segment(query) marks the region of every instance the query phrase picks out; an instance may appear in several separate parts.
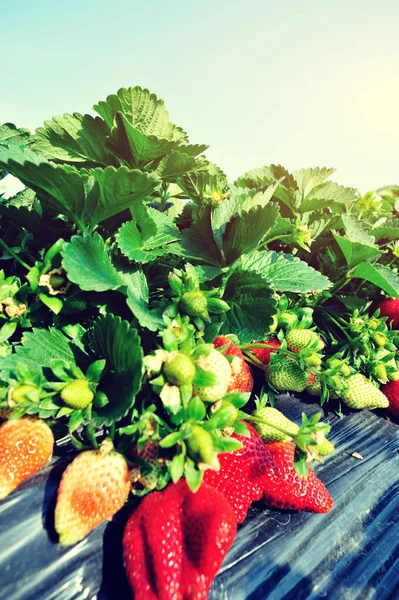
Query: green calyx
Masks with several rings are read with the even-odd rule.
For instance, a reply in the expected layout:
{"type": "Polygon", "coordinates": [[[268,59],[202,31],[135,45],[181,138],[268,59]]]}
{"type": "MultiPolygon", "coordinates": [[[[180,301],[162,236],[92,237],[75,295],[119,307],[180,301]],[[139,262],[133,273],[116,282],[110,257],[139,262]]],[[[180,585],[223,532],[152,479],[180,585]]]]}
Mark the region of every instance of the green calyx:
{"type": "Polygon", "coordinates": [[[163,371],[166,378],[169,383],[179,386],[191,383],[196,373],[196,369],[194,364],[190,357],[180,352],[173,352],[166,363],[164,364],[163,371]]]}
{"type": "Polygon", "coordinates": [[[222,400],[216,403],[212,408],[212,412],[217,414],[218,412],[223,411],[229,410],[231,414],[231,417],[225,426],[228,427],[233,425],[237,419],[239,414],[239,409],[230,402],[226,400],[222,400]]]}
{"type": "Polygon", "coordinates": [[[206,296],[199,290],[193,290],[184,293],[181,298],[180,302],[180,306],[184,313],[190,316],[197,317],[208,317],[208,302],[206,296]]]}
{"type": "Polygon", "coordinates": [[[186,441],[188,454],[195,462],[210,465],[214,462],[215,455],[213,442],[211,434],[200,426],[198,425],[192,425],[191,432],[186,441]]]}
{"type": "Polygon", "coordinates": [[[88,380],[84,379],[78,379],[70,382],[63,388],[60,395],[63,401],[68,407],[76,409],[84,409],[94,400],[94,392],[90,389],[88,380]]]}

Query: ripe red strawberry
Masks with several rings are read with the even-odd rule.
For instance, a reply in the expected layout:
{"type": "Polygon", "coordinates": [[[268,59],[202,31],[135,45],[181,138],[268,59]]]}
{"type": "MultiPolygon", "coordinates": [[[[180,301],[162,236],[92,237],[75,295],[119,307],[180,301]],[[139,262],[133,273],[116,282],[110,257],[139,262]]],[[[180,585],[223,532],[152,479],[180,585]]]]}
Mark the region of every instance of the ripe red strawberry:
{"type": "Polygon", "coordinates": [[[212,582],[226,554],[234,539],[236,531],[236,520],[232,509],[228,502],[220,493],[203,483],[196,493],[191,492],[184,478],[176,484],[172,484],[160,492],[153,492],[144,498],[139,507],[131,516],[127,523],[123,538],[124,562],[128,578],[135,598],[150,600],[172,600],[176,599],[205,600],[212,582]]]}
{"type": "MultiPolygon", "coordinates": [[[[277,351],[267,348],[250,348],[251,353],[254,354],[257,359],[264,365],[268,365],[270,362],[271,353],[275,353],[277,351]]],[[[276,338],[271,337],[267,340],[253,342],[256,344],[260,344],[264,343],[270,346],[276,347],[276,349],[280,348],[281,344],[276,338]]]]}
{"type": "Polygon", "coordinates": [[[217,348],[230,344],[224,354],[233,356],[234,358],[230,364],[231,370],[231,377],[227,392],[252,392],[253,386],[253,377],[249,366],[246,362],[243,354],[238,346],[225,336],[217,336],[213,343],[214,347],[217,348]]]}
{"type": "Polygon", "coordinates": [[[378,304],[377,309],[380,309],[380,317],[388,317],[387,323],[392,322],[392,329],[399,329],[399,298],[394,299],[390,298],[384,300],[378,304]]]}
{"type": "Polygon", "coordinates": [[[6,421],[0,427],[0,499],[4,498],[19,485],[37,471],[49,461],[53,451],[54,439],[52,431],[43,420],[25,417],[24,418],[6,421]]]}
{"type": "Polygon", "coordinates": [[[274,442],[266,445],[253,427],[249,426],[250,438],[234,435],[244,446],[235,452],[219,454],[220,468],[219,472],[207,471],[204,475],[204,482],[221,492],[229,501],[235,513],[238,523],[244,521],[248,509],[252,502],[259,500],[263,497],[268,506],[280,508],[302,510],[321,513],[328,513],[332,506],[332,499],[325,487],[310,469],[307,480],[298,476],[293,463],[294,445],[289,442],[274,442]]]}
{"type": "Polygon", "coordinates": [[[399,380],[391,381],[384,385],[382,385],[380,389],[383,394],[388,398],[389,402],[389,406],[386,411],[394,416],[399,417],[399,380]]]}
{"type": "Polygon", "coordinates": [[[67,468],[62,477],[58,492],[55,514],[55,528],[60,537],[60,544],[65,545],[72,545],[84,538],[91,530],[104,521],[110,519],[126,502],[131,486],[127,462],[122,455],[113,450],[113,446],[111,440],[105,440],[99,450],[91,450],[80,453],[67,468]]]}

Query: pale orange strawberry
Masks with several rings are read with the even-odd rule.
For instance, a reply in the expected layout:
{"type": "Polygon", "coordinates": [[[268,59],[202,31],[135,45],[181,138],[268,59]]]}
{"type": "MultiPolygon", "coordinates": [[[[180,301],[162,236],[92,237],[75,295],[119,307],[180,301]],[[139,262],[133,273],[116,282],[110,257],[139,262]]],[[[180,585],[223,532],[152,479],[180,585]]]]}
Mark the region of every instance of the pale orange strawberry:
{"type": "Polygon", "coordinates": [[[43,420],[26,417],[7,421],[0,426],[0,499],[4,498],[20,484],[31,476],[49,461],[53,452],[54,438],[51,430],[43,420]]]}
{"type": "Polygon", "coordinates": [[[110,440],[105,440],[99,450],[91,450],[80,453],[67,468],[63,475],[58,491],[57,502],[55,512],[55,528],[60,537],[59,542],[65,546],[75,544],[86,536],[90,531],[103,522],[112,518],[115,513],[123,506],[127,499],[131,488],[128,466],[124,457],[115,451],[110,440]]]}

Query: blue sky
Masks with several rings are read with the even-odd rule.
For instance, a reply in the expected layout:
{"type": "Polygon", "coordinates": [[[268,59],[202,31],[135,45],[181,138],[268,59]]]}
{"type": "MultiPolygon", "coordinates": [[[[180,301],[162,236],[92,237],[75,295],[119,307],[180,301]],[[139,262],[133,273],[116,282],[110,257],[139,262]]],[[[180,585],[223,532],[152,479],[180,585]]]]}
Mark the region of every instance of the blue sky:
{"type": "Polygon", "coordinates": [[[399,2],[395,0],[333,0],[303,0],[211,2],[108,0],[71,0],[67,2],[15,0],[2,10],[0,45],[0,122],[8,121],[35,129],[47,118],[66,112],[89,112],[92,104],[123,87],[138,85],[147,87],[165,100],[172,121],[184,127],[193,142],[211,144],[207,156],[221,166],[232,180],[248,169],[279,162],[290,169],[312,166],[336,166],[335,181],[365,190],[399,182],[399,2]]]}

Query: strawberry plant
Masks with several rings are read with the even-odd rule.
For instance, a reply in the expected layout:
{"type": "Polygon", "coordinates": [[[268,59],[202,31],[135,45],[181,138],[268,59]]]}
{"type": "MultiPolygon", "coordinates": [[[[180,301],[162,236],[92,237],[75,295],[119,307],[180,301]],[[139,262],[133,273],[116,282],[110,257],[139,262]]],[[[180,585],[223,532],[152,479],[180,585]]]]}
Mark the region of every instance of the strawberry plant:
{"type": "Polygon", "coordinates": [[[75,112],[49,120],[33,134],[8,123],[0,126],[0,179],[10,172],[26,187],[12,198],[0,195],[0,464],[0,495],[2,499],[50,460],[55,439],[66,436],[78,454],[62,476],[55,512],[55,527],[62,545],[75,544],[134,497],[146,496],[128,521],[124,539],[124,560],[132,590],[143,597],[204,597],[252,501],[261,500],[271,507],[325,513],[332,508],[332,498],[308,464],[335,451],[327,436],[330,428],[317,414],[294,424],[273,405],[280,391],[307,394],[337,413],[357,409],[384,409],[397,418],[399,367],[398,303],[399,299],[399,195],[396,186],[363,195],[329,180],[334,170],[314,167],[291,173],[278,164],[249,171],[230,184],[222,170],[204,157],[208,146],[190,142],[185,130],[171,122],[163,101],[144,88],[122,89],[93,106],[97,116],[75,112]],[[165,569],[165,540],[170,544],[170,569],[165,569]]]}

